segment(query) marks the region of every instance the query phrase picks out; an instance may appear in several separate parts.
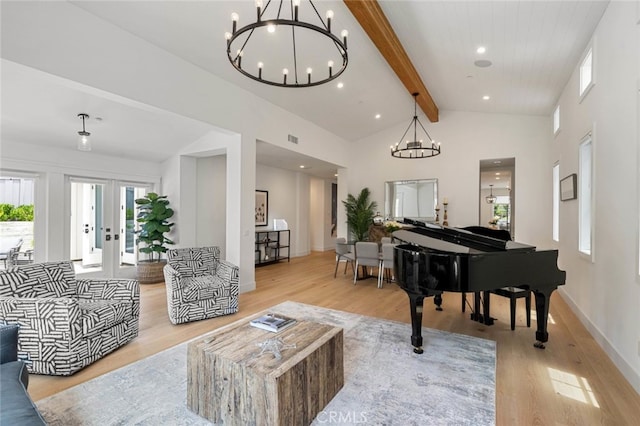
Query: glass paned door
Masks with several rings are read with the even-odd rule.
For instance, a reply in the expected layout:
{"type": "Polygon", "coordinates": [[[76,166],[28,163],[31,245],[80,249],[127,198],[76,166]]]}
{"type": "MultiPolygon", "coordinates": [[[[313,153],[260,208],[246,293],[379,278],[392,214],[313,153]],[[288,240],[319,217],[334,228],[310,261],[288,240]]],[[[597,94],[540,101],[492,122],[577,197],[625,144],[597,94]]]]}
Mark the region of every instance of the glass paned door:
{"type": "Polygon", "coordinates": [[[6,173],[0,172],[0,268],[34,262],[35,236],[36,232],[35,219],[35,187],[37,175],[24,174],[14,172],[6,173]]]}
{"type": "Polygon", "coordinates": [[[136,237],[135,232],[138,227],[136,218],[137,214],[135,199],[143,197],[148,192],[148,187],[125,184],[121,184],[120,191],[120,267],[132,266],[137,264],[137,247],[135,243],[136,237]]]}
{"type": "Polygon", "coordinates": [[[76,272],[102,271],[103,263],[104,227],[104,201],[105,183],[71,181],[71,215],[70,238],[70,258],[76,266],[76,272]]]}
{"type": "Polygon", "coordinates": [[[136,231],[136,210],[135,199],[141,197],[152,188],[152,184],[134,183],[106,179],[102,180],[78,177],[69,177],[70,187],[70,211],[69,242],[70,258],[73,262],[77,274],[87,273],[97,277],[135,277],[137,260],[136,231]]]}

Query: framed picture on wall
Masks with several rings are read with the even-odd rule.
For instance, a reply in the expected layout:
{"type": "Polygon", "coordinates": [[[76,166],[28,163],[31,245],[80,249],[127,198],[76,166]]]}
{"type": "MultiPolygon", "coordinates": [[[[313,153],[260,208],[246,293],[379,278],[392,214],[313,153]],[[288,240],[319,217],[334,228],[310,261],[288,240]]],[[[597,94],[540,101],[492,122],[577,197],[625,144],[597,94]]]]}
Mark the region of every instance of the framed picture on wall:
{"type": "Polygon", "coordinates": [[[575,199],[577,198],[576,188],[577,186],[577,176],[575,173],[567,176],[560,181],[560,197],[561,201],[565,201],[575,199]]]}
{"type": "Polygon", "coordinates": [[[255,226],[266,226],[268,223],[268,191],[256,190],[255,195],[255,226]]]}

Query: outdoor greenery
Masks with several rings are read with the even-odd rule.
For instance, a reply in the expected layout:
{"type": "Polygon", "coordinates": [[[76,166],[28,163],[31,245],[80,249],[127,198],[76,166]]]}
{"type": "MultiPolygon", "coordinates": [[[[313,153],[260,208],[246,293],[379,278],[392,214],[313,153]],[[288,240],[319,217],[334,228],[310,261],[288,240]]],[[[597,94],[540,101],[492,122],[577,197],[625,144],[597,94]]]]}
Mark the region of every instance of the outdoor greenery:
{"type": "Polygon", "coordinates": [[[34,219],[34,205],[25,205],[15,206],[11,204],[3,203],[5,204],[0,204],[0,221],[13,221],[32,222],[34,219]]]}
{"type": "Polygon", "coordinates": [[[164,235],[169,232],[174,224],[167,221],[174,215],[174,211],[169,207],[169,202],[166,196],[160,196],[156,193],[150,192],[143,197],[135,200],[135,202],[138,206],[137,222],[141,224],[140,229],[135,233],[139,236],[136,240],[136,246],[142,242],[146,245],[138,250],[149,255],[149,260],[153,262],[160,262],[161,253],[168,251],[166,244],[175,244],[164,235]]]}
{"type": "Polygon", "coordinates": [[[347,199],[342,201],[343,205],[345,206],[347,218],[347,223],[350,231],[356,241],[367,241],[369,228],[373,221],[377,205],[376,201],[370,201],[370,190],[366,187],[361,190],[359,195],[355,198],[352,194],[348,194],[347,199]]]}

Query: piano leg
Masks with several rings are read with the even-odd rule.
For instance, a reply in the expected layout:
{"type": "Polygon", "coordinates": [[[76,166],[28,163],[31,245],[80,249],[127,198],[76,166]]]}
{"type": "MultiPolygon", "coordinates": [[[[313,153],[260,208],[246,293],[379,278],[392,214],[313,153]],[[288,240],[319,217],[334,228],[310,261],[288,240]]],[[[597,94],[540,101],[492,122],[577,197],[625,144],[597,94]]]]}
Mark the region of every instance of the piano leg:
{"type": "Polygon", "coordinates": [[[535,296],[536,312],[537,322],[536,341],[533,346],[540,349],[545,349],[544,343],[548,341],[547,322],[548,322],[549,306],[550,297],[555,288],[550,289],[538,290],[533,290],[535,296]]]}
{"type": "Polygon", "coordinates": [[[414,353],[419,354],[423,353],[422,343],[423,345],[423,339],[421,335],[422,325],[422,320],[424,295],[414,294],[408,293],[410,300],[410,304],[412,327],[412,332],[411,341],[414,353]]]}
{"type": "Polygon", "coordinates": [[[490,312],[490,291],[483,291],[483,323],[486,325],[490,326],[494,324],[494,319],[491,317],[490,312]]]}
{"type": "Polygon", "coordinates": [[[474,321],[483,322],[483,320],[482,316],[480,312],[481,300],[480,292],[474,292],[473,295],[474,304],[473,311],[470,315],[470,319],[474,321]]]}

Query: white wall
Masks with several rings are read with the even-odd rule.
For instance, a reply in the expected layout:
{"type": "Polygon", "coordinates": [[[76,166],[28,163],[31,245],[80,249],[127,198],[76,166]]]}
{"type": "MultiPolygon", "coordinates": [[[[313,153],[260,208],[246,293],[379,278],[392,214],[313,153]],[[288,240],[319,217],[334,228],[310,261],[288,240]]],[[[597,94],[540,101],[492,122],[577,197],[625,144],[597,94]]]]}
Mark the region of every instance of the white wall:
{"type": "MultiPolygon", "coordinates": [[[[449,200],[448,219],[450,226],[465,226],[478,224],[479,212],[479,161],[483,159],[516,157],[516,202],[517,226],[513,237],[517,241],[547,248],[551,243],[551,173],[540,173],[547,169],[550,153],[549,142],[552,133],[549,129],[549,117],[446,111],[441,111],[439,123],[429,123],[423,116],[421,120],[432,136],[442,143],[442,154],[433,158],[409,160],[391,157],[389,148],[406,129],[407,122],[367,137],[351,145],[350,163],[348,173],[348,193],[356,194],[365,186],[369,188],[380,209],[384,208],[384,181],[399,180],[438,178],[439,205],[445,197],[449,200]]],[[[339,218],[339,236],[346,236],[346,224],[339,218]]],[[[345,208],[339,205],[339,212],[345,208]]]]}
{"type": "Polygon", "coordinates": [[[268,190],[268,226],[256,226],[255,231],[273,229],[273,219],[285,219],[289,226],[291,237],[291,257],[303,256],[310,253],[310,239],[309,218],[310,214],[309,203],[309,195],[311,188],[309,177],[305,174],[259,164],[256,167],[256,190],[268,190]]]}
{"type": "Polygon", "coordinates": [[[561,129],[552,144],[553,154],[546,167],[547,175],[551,175],[553,163],[559,161],[561,179],[572,173],[578,173],[578,146],[585,134],[593,130],[595,153],[595,233],[592,245],[594,262],[578,253],[578,200],[560,202],[560,263],[567,273],[567,283],[560,291],[583,322],[630,382],[640,392],[640,322],[637,317],[640,298],[640,281],[638,277],[638,147],[640,143],[638,136],[638,105],[640,101],[640,10],[638,2],[611,2],[593,36],[596,84],[580,103],[578,95],[579,74],[577,66],[559,100],[561,121],[561,129]]]}
{"type": "Polygon", "coordinates": [[[196,246],[218,246],[221,250],[221,257],[226,259],[226,184],[226,155],[218,155],[196,159],[197,172],[196,185],[196,227],[197,231],[196,240],[196,246]]]}

